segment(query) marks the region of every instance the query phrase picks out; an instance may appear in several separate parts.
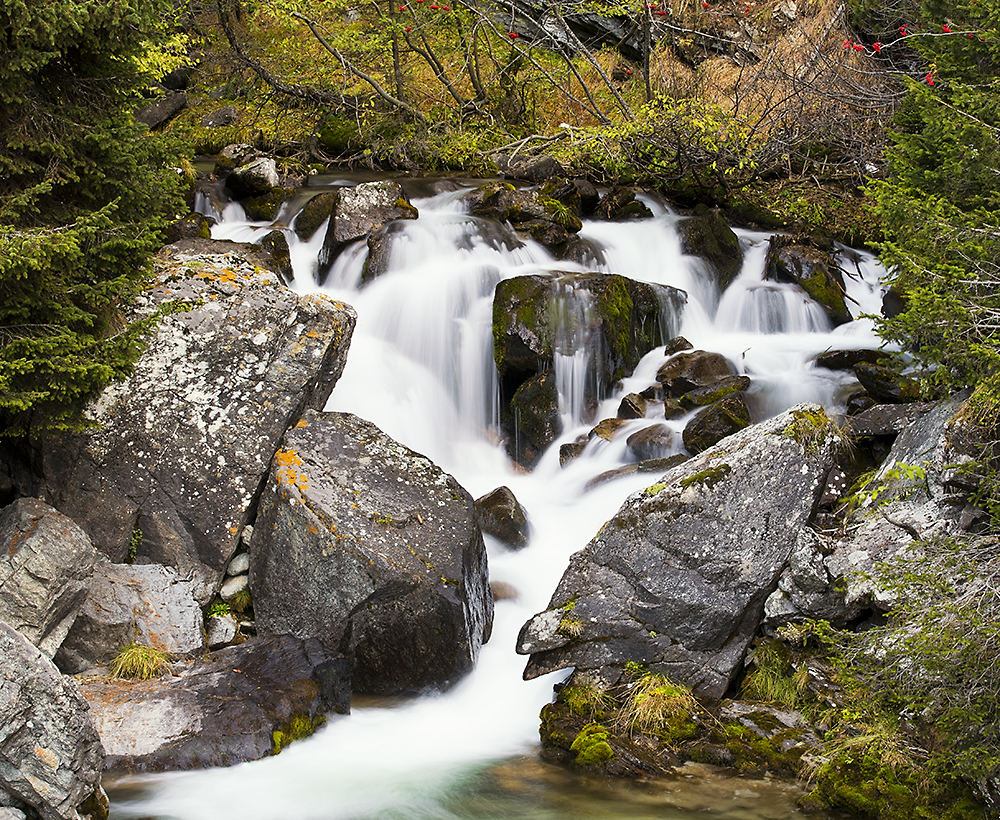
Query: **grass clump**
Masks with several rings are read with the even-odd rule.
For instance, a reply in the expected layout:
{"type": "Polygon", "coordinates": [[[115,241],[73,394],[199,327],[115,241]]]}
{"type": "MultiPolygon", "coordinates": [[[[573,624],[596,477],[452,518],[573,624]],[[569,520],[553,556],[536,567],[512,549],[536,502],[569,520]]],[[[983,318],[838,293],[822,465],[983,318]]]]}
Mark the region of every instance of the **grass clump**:
{"type": "Polygon", "coordinates": [[[567,706],[572,712],[586,718],[595,719],[603,719],[609,710],[613,709],[615,705],[615,699],[607,687],[584,676],[580,675],[574,678],[574,683],[565,686],[559,693],[559,700],[567,706]]]}
{"type": "Polygon", "coordinates": [[[777,704],[787,708],[800,709],[803,704],[803,698],[808,692],[808,670],[804,665],[798,670],[792,665],[787,647],[775,640],[759,640],[756,644],[753,653],[754,669],[745,678],[742,688],[742,694],[747,698],[766,703],[777,704]]]}
{"type": "Polygon", "coordinates": [[[674,683],[664,676],[654,672],[645,672],[630,686],[618,717],[618,724],[629,733],[637,732],[658,737],[665,743],[672,746],[697,737],[699,730],[698,715],[702,710],[689,687],[674,683]]]}
{"type": "Polygon", "coordinates": [[[110,673],[114,678],[125,679],[146,680],[163,675],[170,667],[170,656],[164,651],[140,644],[134,643],[124,647],[110,663],[110,673]]]}

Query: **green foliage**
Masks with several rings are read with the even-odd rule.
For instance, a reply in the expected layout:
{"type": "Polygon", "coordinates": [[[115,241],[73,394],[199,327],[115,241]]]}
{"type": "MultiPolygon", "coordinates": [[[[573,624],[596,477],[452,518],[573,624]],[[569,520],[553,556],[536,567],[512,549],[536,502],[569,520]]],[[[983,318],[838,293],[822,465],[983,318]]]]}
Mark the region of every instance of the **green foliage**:
{"type": "Polygon", "coordinates": [[[139,352],[146,325],[127,326],[120,317],[146,278],[150,256],[159,244],[158,230],[181,209],[179,164],[182,148],[176,138],[150,136],[132,120],[133,90],[147,82],[137,65],[162,32],[171,4],[165,0],[64,1],[44,3],[2,2],[0,20],[8,34],[7,57],[0,66],[0,434],[22,433],[38,410],[46,416],[38,425],[59,428],[79,426],[78,405],[110,381],[126,375],[139,352]]]}
{"type": "Polygon", "coordinates": [[[228,603],[232,612],[240,614],[252,606],[252,596],[249,588],[244,587],[233,596],[228,603]]]}
{"type": "Polygon", "coordinates": [[[799,671],[792,666],[787,648],[779,641],[759,639],[755,645],[752,656],[754,667],[744,680],[742,690],[745,697],[762,702],[778,704],[787,708],[798,709],[802,707],[803,698],[807,691],[808,671],[804,665],[799,671]]]}
{"type": "Polygon", "coordinates": [[[169,671],[170,665],[169,655],[164,651],[140,644],[133,643],[122,648],[112,661],[109,668],[110,674],[116,678],[145,680],[160,676],[169,671]]]}
{"type": "Polygon", "coordinates": [[[211,603],[206,611],[206,617],[216,617],[230,615],[232,611],[230,604],[219,599],[216,599],[211,603]]]}
{"type": "Polygon", "coordinates": [[[617,718],[618,724],[628,732],[638,732],[658,737],[668,745],[673,746],[696,737],[699,731],[698,715],[701,710],[689,687],[676,684],[661,674],[646,671],[632,682],[617,718]]]}
{"type": "Polygon", "coordinates": [[[925,62],[928,76],[908,83],[906,98],[894,121],[889,179],[870,184],[887,237],[880,250],[907,302],[902,315],[878,321],[881,336],[915,350],[924,361],[933,366],[932,382],[946,389],[975,384],[979,379],[1000,372],[1000,353],[996,318],[1000,303],[1000,188],[996,185],[1000,160],[1000,4],[995,0],[963,0],[945,5],[937,0],[925,0],[907,43],[925,62]],[[946,21],[952,33],[941,30],[946,21]]]}

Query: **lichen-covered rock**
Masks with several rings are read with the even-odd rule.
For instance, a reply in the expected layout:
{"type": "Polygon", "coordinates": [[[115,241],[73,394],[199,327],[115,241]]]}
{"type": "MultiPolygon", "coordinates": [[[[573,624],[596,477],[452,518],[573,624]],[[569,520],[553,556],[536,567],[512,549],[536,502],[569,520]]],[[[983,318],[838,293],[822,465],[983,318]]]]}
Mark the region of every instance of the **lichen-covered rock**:
{"type": "Polygon", "coordinates": [[[21,634],[0,621],[0,732],[0,788],[34,811],[44,820],[79,820],[82,814],[97,820],[107,818],[107,800],[100,783],[105,755],[87,704],[73,679],[62,675],[52,662],[21,634]]]}
{"type": "Polygon", "coordinates": [[[306,407],[322,407],[342,371],[356,317],[352,308],[319,295],[299,296],[282,286],[274,274],[256,267],[258,250],[238,245],[187,240],[164,249],[156,260],[157,282],[145,295],[145,312],[169,302],[181,309],[164,317],[128,380],[110,385],[85,412],[95,425],[82,434],[40,438],[34,460],[42,467],[35,487],[21,487],[22,494],[37,495],[77,522],[88,534],[96,547],[114,562],[122,562],[134,539],[138,560],[165,564],[192,578],[198,603],[207,604],[218,586],[280,438],[306,407]]]}
{"type": "Polygon", "coordinates": [[[51,658],[63,643],[87,595],[88,584],[98,555],[86,533],[67,517],[38,499],[22,498],[0,511],[0,620],[12,626],[51,658]]]}
{"type": "Polygon", "coordinates": [[[95,567],[87,597],[74,624],[56,657],[57,664],[65,673],[76,674],[92,667],[107,665],[124,646],[137,643],[160,650],[174,657],[189,656],[205,650],[202,612],[195,599],[191,581],[180,576],[175,569],[156,564],[117,564],[101,561],[95,567]]]}
{"type": "Polygon", "coordinates": [[[330,215],[328,226],[318,261],[320,271],[326,270],[340,252],[349,244],[368,235],[396,219],[417,219],[418,211],[410,202],[399,184],[390,180],[382,180],[340,189],[330,215]]]}
{"type": "Polygon", "coordinates": [[[830,253],[804,241],[785,236],[772,236],[765,264],[765,277],[775,281],[797,284],[816,302],[823,307],[832,323],[838,325],[851,321],[852,317],[846,303],[843,273],[830,253]]]}
{"type": "Polygon", "coordinates": [[[145,772],[226,766],[269,756],[291,739],[310,735],[326,711],[349,712],[350,685],[347,665],[343,659],[326,651],[318,641],[282,636],[255,638],[182,665],[176,664],[172,675],[145,681],[125,681],[102,677],[83,678],[79,687],[89,703],[107,755],[107,767],[120,771],[145,772]]]}
{"type": "Polygon", "coordinates": [[[517,549],[526,546],[529,540],[530,530],[526,512],[509,488],[502,486],[476,500],[476,508],[477,522],[484,533],[491,535],[510,547],[517,549]]]}
{"type": "Polygon", "coordinates": [[[329,649],[341,648],[351,661],[355,691],[384,694],[449,686],[469,671],[492,626],[493,605],[481,532],[476,524],[473,498],[452,478],[422,456],[394,442],[373,425],[350,414],[309,412],[286,436],[274,460],[255,526],[251,551],[250,579],[258,634],[289,634],[320,639],[329,649]]]}
{"type": "Polygon", "coordinates": [[[892,597],[873,583],[871,575],[877,562],[887,561],[912,548],[916,540],[955,536],[962,530],[964,506],[955,504],[956,490],[967,492],[971,489],[961,468],[973,461],[975,446],[969,446],[963,423],[957,415],[962,400],[957,397],[934,406],[920,405],[896,440],[891,451],[865,489],[880,489],[876,500],[869,495],[850,516],[844,537],[832,538],[809,531],[802,533],[778,586],[766,603],[766,625],[771,631],[788,622],[808,618],[824,618],[838,624],[846,623],[867,609],[891,609],[892,597]]]}
{"type": "Polygon", "coordinates": [[[672,469],[661,481],[630,497],[585,549],[573,555],[547,609],[523,626],[516,651],[530,656],[524,675],[528,678],[570,666],[580,670],[620,667],[631,660],[694,688],[701,695],[720,698],[742,665],[744,652],[760,623],[765,599],[775,588],[802,527],[806,524],[831,468],[839,439],[820,408],[805,404],[727,439],[726,443],[672,469]],[[570,634],[559,626],[569,604],[579,629],[570,634]]]}

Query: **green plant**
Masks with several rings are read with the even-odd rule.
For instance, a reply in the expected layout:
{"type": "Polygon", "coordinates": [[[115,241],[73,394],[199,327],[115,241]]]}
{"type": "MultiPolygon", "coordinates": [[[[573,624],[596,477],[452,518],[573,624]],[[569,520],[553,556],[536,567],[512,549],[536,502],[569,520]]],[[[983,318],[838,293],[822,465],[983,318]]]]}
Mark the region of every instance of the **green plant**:
{"type": "Polygon", "coordinates": [[[232,611],[230,604],[216,598],[210,605],[206,611],[206,617],[216,617],[229,615],[232,611]]]}
{"type": "Polygon", "coordinates": [[[701,712],[701,708],[688,687],[674,683],[664,676],[653,672],[646,672],[631,683],[616,721],[624,730],[657,736],[670,744],[693,738],[698,734],[697,715],[701,712]]]}
{"type": "Polygon", "coordinates": [[[608,742],[609,732],[605,727],[597,723],[591,723],[584,726],[573,741],[569,750],[576,753],[576,763],[582,765],[595,765],[607,762],[616,758],[613,750],[608,742]]]}
{"type": "Polygon", "coordinates": [[[558,700],[566,705],[572,712],[586,718],[598,720],[603,719],[608,711],[614,707],[615,699],[607,687],[594,681],[579,672],[573,679],[573,683],[564,687],[559,693],[558,700]]]}
{"type": "Polygon", "coordinates": [[[228,602],[231,611],[238,614],[243,612],[252,606],[252,595],[248,587],[244,587],[235,594],[228,602]]]}
{"type": "Polygon", "coordinates": [[[161,650],[140,644],[134,643],[123,647],[111,662],[109,668],[110,674],[115,678],[147,680],[159,676],[170,670],[170,659],[169,654],[161,650]]]}
{"type": "Polygon", "coordinates": [[[143,535],[142,531],[137,524],[133,529],[126,555],[126,563],[132,564],[137,556],[138,548],[142,545],[143,535]]]}
{"type": "Polygon", "coordinates": [[[799,709],[802,704],[803,697],[808,691],[808,670],[804,665],[797,670],[792,664],[787,648],[779,641],[760,639],[755,643],[752,656],[754,669],[745,677],[742,689],[743,695],[751,699],[769,703],[775,703],[788,708],[799,709]]]}

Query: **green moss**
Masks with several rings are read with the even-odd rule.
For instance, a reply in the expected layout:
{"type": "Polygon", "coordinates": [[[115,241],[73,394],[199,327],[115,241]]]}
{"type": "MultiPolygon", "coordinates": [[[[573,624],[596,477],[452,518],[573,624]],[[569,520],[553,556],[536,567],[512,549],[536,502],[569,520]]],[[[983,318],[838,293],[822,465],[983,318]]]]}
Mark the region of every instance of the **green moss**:
{"type": "Polygon", "coordinates": [[[612,358],[621,363],[609,376],[610,381],[616,381],[624,376],[626,367],[634,367],[635,362],[631,362],[631,327],[634,304],[625,278],[615,273],[607,277],[607,285],[599,295],[597,306],[598,313],[605,325],[605,337],[613,354],[612,358]]]}
{"type": "Polygon", "coordinates": [[[579,732],[570,747],[570,751],[576,753],[576,763],[580,765],[598,765],[615,759],[615,755],[608,741],[609,733],[608,729],[597,723],[590,723],[579,732]]]}
{"type": "Polygon", "coordinates": [[[272,732],[272,754],[277,755],[292,742],[303,739],[310,736],[320,727],[325,724],[326,720],[324,716],[318,715],[311,719],[306,714],[299,714],[293,716],[286,724],[272,732]]]}
{"type": "Polygon", "coordinates": [[[729,475],[732,469],[730,465],[723,464],[716,467],[707,468],[684,478],[680,480],[680,485],[684,490],[695,485],[700,485],[708,489],[713,487],[729,475]]]}
{"type": "Polygon", "coordinates": [[[666,488],[667,484],[663,483],[657,483],[650,486],[644,489],[644,494],[648,496],[652,496],[657,494],[661,491],[666,488]]]}
{"type": "Polygon", "coordinates": [[[797,409],[793,411],[794,420],[783,429],[781,435],[793,439],[801,445],[807,454],[815,454],[822,443],[830,436],[839,435],[839,431],[835,423],[821,407],[814,411],[797,409]]]}
{"type": "Polygon", "coordinates": [[[129,545],[127,551],[125,563],[129,564],[133,563],[137,555],[138,548],[142,545],[143,533],[140,527],[136,525],[133,530],[129,545]]]}
{"type": "Polygon", "coordinates": [[[547,197],[541,197],[540,201],[545,211],[553,217],[553,221],[564,229],[573,233],[579,232],[582,228],[582,221],[565,204],[558,200],[547,197]]]}

